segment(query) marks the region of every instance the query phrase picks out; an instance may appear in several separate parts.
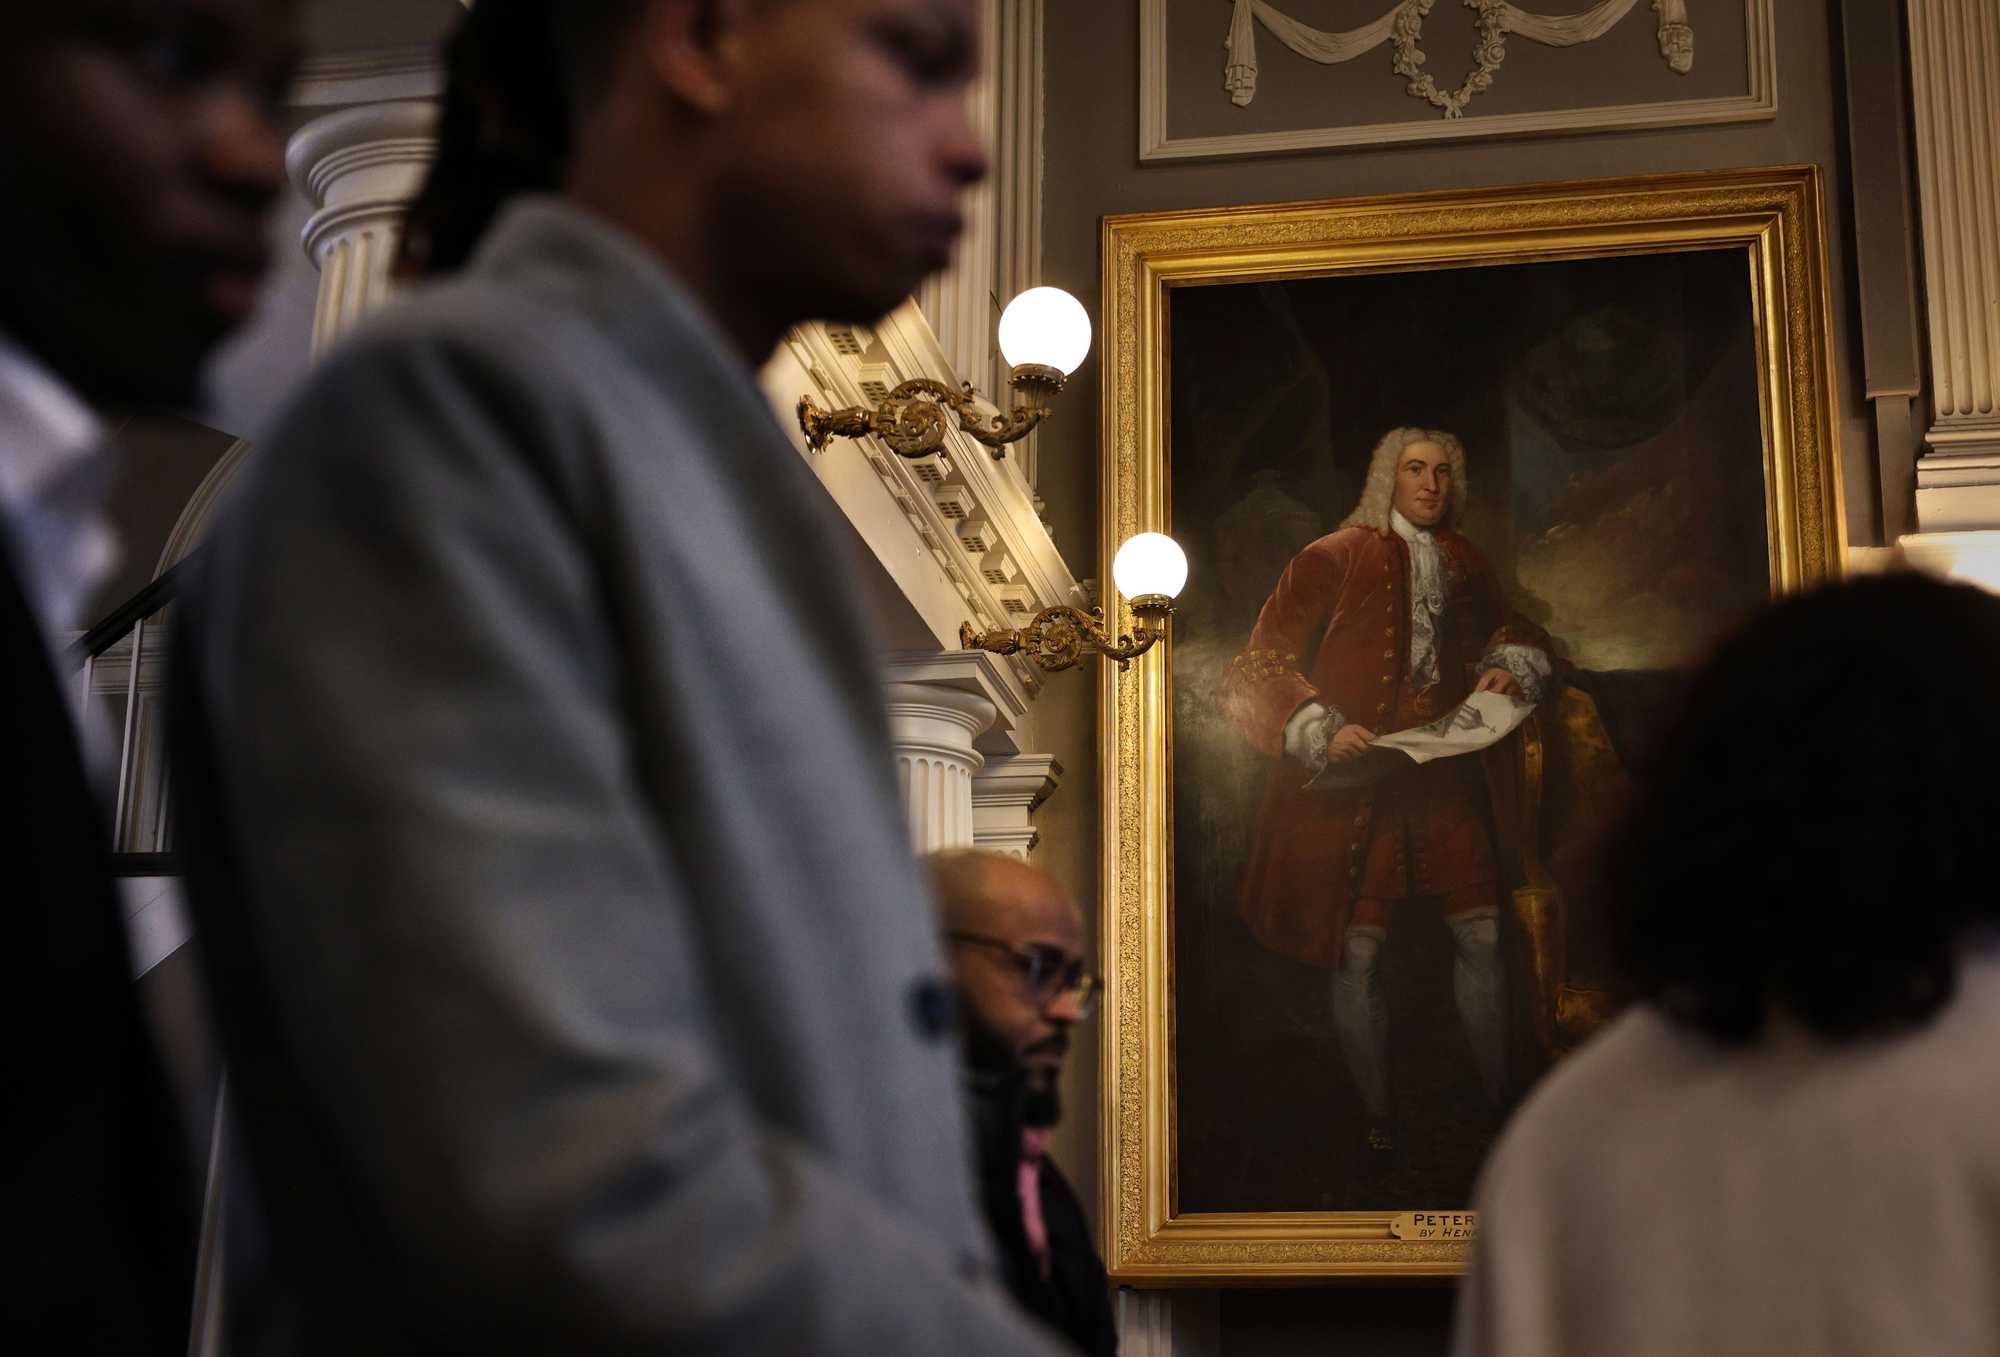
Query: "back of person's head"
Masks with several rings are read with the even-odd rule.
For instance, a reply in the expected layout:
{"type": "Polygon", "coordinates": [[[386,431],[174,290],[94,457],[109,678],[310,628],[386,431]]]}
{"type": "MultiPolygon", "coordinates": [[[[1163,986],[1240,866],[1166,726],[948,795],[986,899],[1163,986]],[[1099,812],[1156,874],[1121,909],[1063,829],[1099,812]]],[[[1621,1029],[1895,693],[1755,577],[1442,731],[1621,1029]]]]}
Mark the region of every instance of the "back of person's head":
{"type": "Polygon", "coordinates": [[[0,179],[9,200],[0,217],[0,254],[12,262],[0,272],[0,330],[91,400],[115,405],[182,404],[194,398],[201,363],[217,341],[251,315],[268,255],[262,218],[284,186],[284,148],[276,117],[299,55],[299,0],[92,0],[9,0],[0,6],[0,179]]]}
{"type": "Polygon", "coordinates": [[[483,0],[470,11],[446,46],[447,87],[441,102],[438,157],[406,219],[397,268],[406,278],[453,272],[464,266],[490,223],[507,201],[521,194],[560,190],[570,156],[578,93],[593,74],[599,83],[608,77],[615,41],[634,19],[644,0],[483,0]]]}
{"type": "Polygon", "coordinates": [[[438,160],[408,219],[401,269],[405,276],[445,273],[462,266],[507,201],[523,193],[560,192],[580,200],[696,276],[694,281],[785,324],[809,318],[869,320],[901,302],[925,275],[944,266],[960,226],[959,193],[986,172],[985,152],[969,123],[964,96],[978,63],[974,0],[480,0],[450,45],[438,160]]]}
{"type": "Polygon", "coordinates": [[[918,860],[928,876],[940,925],[945,928],[977,927],[987,922],[981,912],[989,908],[989,877],[1001,861],[1001,855],[977,848],[949,848],[924,854],[918,860]]]}
{"type": "Polygon", "coordinates": [[[1949,1001],[1967,937],[2000,922],[2000,899],[1984,861],[1991,816],[1990,773],[2000,742],[2000,597],[1907,573],[1830,586],[1779,602],[1724,641],[1694,675],[1642,768],[1639,796],[1612,848],[1612,932],[1622,969],[1636,991],[1682,1022],[1723,1041],[1749,1041],[1780,1010],[1829,1040],[1885,1035],[1923,1025],[1949,1001]]]}

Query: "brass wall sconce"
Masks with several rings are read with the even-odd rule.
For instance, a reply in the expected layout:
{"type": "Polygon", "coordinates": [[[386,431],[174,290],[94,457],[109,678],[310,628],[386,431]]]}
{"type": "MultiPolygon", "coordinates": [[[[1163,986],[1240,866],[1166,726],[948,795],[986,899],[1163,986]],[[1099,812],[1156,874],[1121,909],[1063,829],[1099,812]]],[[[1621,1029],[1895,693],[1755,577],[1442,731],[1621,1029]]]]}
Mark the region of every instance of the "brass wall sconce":
{"type": "Polygon", "coordinates": [[[799,398],[798,422],[812,451],[821,452],[833,438],[875,436],[902,458],[919,459],[940,452],[951,424],[990,449],[996,460],[1004,457],[1005,447],[1030,433],[1049,413],[1054,398],[1089,351],[1090,319],[1078,300],[1058,288],[1038,287],[1019,294],[1003,313],[997,331],[1002,352],[1012,366],[1010,384],[1020,396],[1012,410],[984,414],[970,382],[957,390],[939,381],[918,377],[899,383],[877,407],[855,406],[823,411],[809,395],[799,398]]]}
{"type": "Polygon", "coordinates": [[[1086,654],[1097,653],[1117,662],[1121,671],[1168,634],[1175,598],[1185,585],[1188,567],[1184,552],[1168,535],[1143,532],[1125,541],[1113,561],[1115,589],[1129,599],[1136,622],[1131,632],[1113,636],[1099,613],[1059,604],[1043,610],[1022,628],[979,631],[969,621],[960,627],[961,649],[977,649],[1003,655],[1022,654],[1044,671],[1053,672],[1074,667],[1086,654]]]}

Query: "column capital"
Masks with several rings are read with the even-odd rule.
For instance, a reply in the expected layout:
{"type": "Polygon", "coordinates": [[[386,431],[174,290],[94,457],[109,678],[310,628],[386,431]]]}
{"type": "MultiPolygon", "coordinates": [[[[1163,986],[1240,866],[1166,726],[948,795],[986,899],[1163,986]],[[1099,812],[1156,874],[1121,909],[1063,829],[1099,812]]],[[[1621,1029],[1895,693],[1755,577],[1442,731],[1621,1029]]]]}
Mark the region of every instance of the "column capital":
{"type": "Polygon", "coordinates": [[[417,192],[436,153],[437,104],[425,101],[396,101],[347,109],[312,120],[291,137],[287,150],[287,171],[295,187],[317,210],[306,226],[303,241],[309,257],[319,265],[330,240],[344,229],[377,218],[399,219],[417,192]]]}
{"type": "Polygon", "coordinates": [[[895,682],[885,685],[885,700],[897,751],[916,750],[961,761],[969,771],[981,767],[986,759],[975,747],[975,740],[995,720],[995,705],[978,694],[936,684],[895,682]]]}
{"type": "Polygon", "coordinates": [[[978,734],[977,747],[986,754],[1006,756],[1021,753],[1030,700],[1026,689],[1008,663],[984,651],[959,650],[936,652],[903,651],[890,653],[883,661],[884,677],[894,685],[916,685],[928,688],[958,691],[982,697],[994,710],[985,728],[978,734]]]}
{"type": "Polygon", "coordinates": [[[978,692],[937,683],[889,682],[884,691],[888,728],[915,850],[921,853],[973,844],[972,779],[987,761],[975,747],[976,738],[994,722],[996,707],[978,692]]]}
{"type": "Polygon", "coordinates": [[[287,148],[287,169],[294,186],[316,210],[304,226],[301,245],[322,276],[312,346],[316,356],[394,293],[392,270],[404,217],[436,154],[437,105],[426,101],[393,101],[358,106],[313,119],[292,136],[287,148]]]}

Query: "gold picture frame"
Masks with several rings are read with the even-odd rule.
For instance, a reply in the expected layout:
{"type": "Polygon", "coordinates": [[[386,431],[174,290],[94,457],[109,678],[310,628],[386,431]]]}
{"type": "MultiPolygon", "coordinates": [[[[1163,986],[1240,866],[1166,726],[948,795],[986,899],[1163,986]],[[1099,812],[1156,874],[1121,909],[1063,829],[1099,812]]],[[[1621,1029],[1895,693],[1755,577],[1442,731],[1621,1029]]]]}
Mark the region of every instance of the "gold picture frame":
{"type": "MultiPolygon", "coordinates": [[[[1822,190],[1816,167],[1796,166],[1471,191],[1107,217],[1102,227],[1103,439],[1101,559],[1134,532],[1174,530],[1170,490],[1169,296],[1175,288],[1690,251],[1741,251],[1750,298],[1764,454],[1765,517],[1772,588],[1785,592],[1839,574],[1845,550],[1831,363],[1822,190]]],[[[1243,1284],[1311,1279],[1444,1277],[1461,1271],[1467,1246],[1451,1238],[1397,1238],[1397,1213],[1352,1211],[1185,1212],[1180,1208],[1175,1055],[1173,749],[1170,639],[1124,673],[1104,665],[1100,700],[1103,831],[1104,1084],[1102,1126],[1104,1251],[1111,1276],[1126,1284],[1243,1284]]]]}

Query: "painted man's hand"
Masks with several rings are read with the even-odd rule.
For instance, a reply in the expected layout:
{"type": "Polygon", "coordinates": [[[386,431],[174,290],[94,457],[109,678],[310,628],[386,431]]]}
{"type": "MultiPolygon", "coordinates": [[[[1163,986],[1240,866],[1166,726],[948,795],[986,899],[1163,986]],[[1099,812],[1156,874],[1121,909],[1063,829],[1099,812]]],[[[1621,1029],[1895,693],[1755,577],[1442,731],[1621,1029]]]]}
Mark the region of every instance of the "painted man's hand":
{"type": "Polygon", "coordinates": [[[1523,695],[1518,681],[1508,670],[1497,667],[1485,669],[1475,686],[1474,692],[1498,692],[1518,699],[1523,695]]]}
{"type": "Polygon", "coordinates": [[[1371,731],[1357,724],[1350,723],[1342,726],[1328,742],[1327,755],[1329,763],[1342,763],[1357,758],[1365,752],[1377,737],[1371,731]]]}

